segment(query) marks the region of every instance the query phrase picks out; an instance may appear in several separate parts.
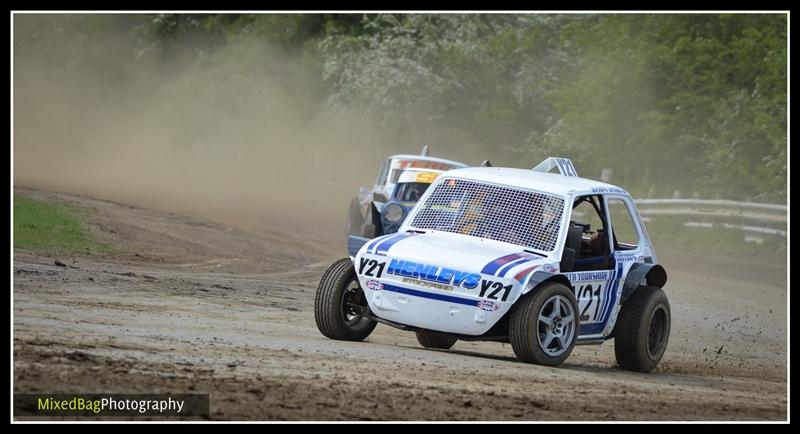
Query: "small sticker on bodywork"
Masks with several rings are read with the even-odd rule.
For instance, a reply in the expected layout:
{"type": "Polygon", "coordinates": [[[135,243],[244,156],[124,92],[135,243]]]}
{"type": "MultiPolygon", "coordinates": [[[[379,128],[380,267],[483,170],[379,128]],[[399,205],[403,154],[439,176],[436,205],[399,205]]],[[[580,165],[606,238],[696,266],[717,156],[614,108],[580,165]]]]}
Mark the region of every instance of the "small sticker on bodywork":
{"type": "Polygon", "coordinates": [[[490,312],[498,310],[500,306],[499,304],[492,301],[484,300],[478,302],[477,307],[485,311],[489,311],[490,312]]]}
{"type": "Polygon", "coordinates": [[[544,264],[542,268],[544,272],[554,273],[558,271],[558,267],[556,265],[552,264],[544,264]]]}
{"type": "Polygon", "coordinates": [[[380,281],[374,280],[367,280],[365,286],[370,289],[374,291],[378,291],[383,289],[383,285],[380,281]]]}

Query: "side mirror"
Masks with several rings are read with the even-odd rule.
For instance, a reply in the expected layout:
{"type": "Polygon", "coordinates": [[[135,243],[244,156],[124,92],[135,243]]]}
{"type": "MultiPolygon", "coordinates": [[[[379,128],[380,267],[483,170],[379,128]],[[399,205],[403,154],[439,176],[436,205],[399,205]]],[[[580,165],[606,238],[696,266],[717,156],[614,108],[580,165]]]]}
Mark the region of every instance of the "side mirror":
{"type": "Polygon", "coordinates": [[[565,247],[563,251],[562,256],[560,263],[560,272],[571,272],[574,268],[576,256],[576,252],[574,249],[565,247]]]}

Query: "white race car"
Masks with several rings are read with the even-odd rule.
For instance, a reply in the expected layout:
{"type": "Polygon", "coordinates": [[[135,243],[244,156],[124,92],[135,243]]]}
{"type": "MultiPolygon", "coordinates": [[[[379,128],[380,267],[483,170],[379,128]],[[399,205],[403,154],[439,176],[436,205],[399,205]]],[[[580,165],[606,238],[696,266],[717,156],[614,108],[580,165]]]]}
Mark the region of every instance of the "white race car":
{"type": "Polygon", "coordinates": [[[667,346],[671,321],[670,304],[662,288],[668,278],[657,258],[633,200],[625,189],[578,177],[570,160],[550,157],[531,170],[488,167],[456,169],[439,175],[395,233],[372,239],[351,236],[347,244],[351,255],[334,263],[322,277],[315,300],[315,320],[322,334],[332,339],[359,341],[367,338],[378,322],[415,332],[421,346],[448,350],[458,339],[509,342],[519,360],[555,366],[566,360],[576,344],[600,344],[614,337],[616,360],[622,369],[651,372],[661,360],[667,346]],[[560,174],[547,172],[557,168],[560,174]]]}

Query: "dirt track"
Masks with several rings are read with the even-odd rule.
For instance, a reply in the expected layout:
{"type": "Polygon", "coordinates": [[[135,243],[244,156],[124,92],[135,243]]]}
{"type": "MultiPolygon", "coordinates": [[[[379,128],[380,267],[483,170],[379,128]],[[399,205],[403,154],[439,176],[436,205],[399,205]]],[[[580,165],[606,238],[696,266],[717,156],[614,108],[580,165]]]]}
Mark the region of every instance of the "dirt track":
{"type": "Polygon", "coordinates": [[[18,189],[14,193],[93,208],[92,231],[119,246],[120,251],[109,256],[85,255],[42,256],[18,250],[14,255],[14,392],[210,393],[212,419],[410,420],[786,420],[786,267],[727,259],[703,258],[658,251],[670,275],[666,289],[672,305],[673,327],[667,352],[659,370],[651,374],[630,373],[615,367],[612,341],[599,346],[578,346],[563,366],[553,368],[517,363],[509,344],[458,342],[451,351],[422,350],[413,334],[380,325],[364,343],[330,341],[317,332],[313,316],[314,294],[321,274],[333,260],[345,255],[341,240],[285,231],[249,232],[192,218],[75,196],[18,189]],[[53,265],[58,258],[68,266],[53,265]]]}

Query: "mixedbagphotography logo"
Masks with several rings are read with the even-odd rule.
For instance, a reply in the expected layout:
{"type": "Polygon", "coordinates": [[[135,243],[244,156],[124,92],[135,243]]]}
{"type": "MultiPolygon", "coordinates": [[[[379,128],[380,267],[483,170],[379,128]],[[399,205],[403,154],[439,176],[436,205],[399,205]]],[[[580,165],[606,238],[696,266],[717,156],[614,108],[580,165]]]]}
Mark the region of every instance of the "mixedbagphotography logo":
{"type": "Polygon", "coordinates": [[[135,417],[139,416],[154,417],[209,417],[209,394],[43,394],[14,394],[14,416],[83,416],[96,417],[114,416],[135,417]]]}

